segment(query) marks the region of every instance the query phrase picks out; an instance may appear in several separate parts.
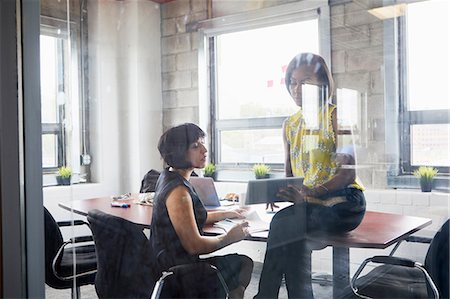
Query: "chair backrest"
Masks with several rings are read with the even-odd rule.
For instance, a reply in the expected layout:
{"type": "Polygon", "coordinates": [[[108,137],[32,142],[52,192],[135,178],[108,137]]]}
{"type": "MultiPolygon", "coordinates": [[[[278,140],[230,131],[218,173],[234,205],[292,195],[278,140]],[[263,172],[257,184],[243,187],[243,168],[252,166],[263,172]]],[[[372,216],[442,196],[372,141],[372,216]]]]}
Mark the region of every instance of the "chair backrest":
{"type": "Polygon", "coordinates": [[[435,283],[439,291],[441,298],[449,298],[449,220],[447,220],[442,226],[440,230],[436,234],[433,239],[428,250],[425,261],[425,267],[435,283]]]}
{"type": "Polygon", "coordinates": [[[61,232],[57,223],[53,217],[48,210],[44,206],[44,214],[45,236],[45,280],[48,285],[57,288],[63,287],[61,284],[67,284],[69,288],[71,281],[63,282],[54,275],[52,268],[52,263],[59,249],[63,243],[63,238],[61,232]]]}
{"type": "Polygon", "coordinates": [[[149,298],[153,289],[157,277],[153,270],[151,259],[150,244],[141,227],[124,219],[97,210],[89,211],[87,218],[92,230],[97,254],[97,263],[98,271],[96,277],[95,286],[99,298],[149,298]]]}
{"type": "MultiPolygon", "coordinates": [[[[146,173],[141,182],[140,193],[142,193],[155,192],[156,188],[156,184],[158,179],[160,175],[160,172],[156,170],[152,169],[146,173]]],[[[198,175],[193,171],[191,175],[197,177],[198,175]]]]}
{"type": "Polygon", "coordinates": [[[156,188],[156,183],[159,177],[160,173],[159,171],[152,169],[149,171],[148,171],[142,180],[140,189],[140,193],[154,192],[156,188]]]}

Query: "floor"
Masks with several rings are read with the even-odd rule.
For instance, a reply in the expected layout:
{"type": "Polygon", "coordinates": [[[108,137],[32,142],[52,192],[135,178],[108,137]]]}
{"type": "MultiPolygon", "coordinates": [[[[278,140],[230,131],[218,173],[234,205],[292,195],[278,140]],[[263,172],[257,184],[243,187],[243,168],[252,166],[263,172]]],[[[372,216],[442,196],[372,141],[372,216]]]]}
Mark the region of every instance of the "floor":
{"type": "MultiPolygon", "coordinates": [[[[256,262],[255,264],[251,282],[246,291],[245,295],[245,299],[249,299],[253,297],[257,292],[258,287],[258,283],[262,265],[261,263],[256,262]]],[[[315,299],[327,299],[332,298],[332,286],[328,283],[320,284],[322,283],[313,283],[314,295],[315,299]]],[[[46,294],[45,299],[61,299],[70,298],[70,290],[57,290],[46,286],[46,294]]],[[[81,299],[98,299],[95,290],[94,285],[90,286],[85,286],[81,287],[81,299]]],[[[284,284],[280,290],[279,298],[287,298],[287,293],[284,284]]],[[[323,275],[328,279],[329,279],[329,275],[323,275]]]]}

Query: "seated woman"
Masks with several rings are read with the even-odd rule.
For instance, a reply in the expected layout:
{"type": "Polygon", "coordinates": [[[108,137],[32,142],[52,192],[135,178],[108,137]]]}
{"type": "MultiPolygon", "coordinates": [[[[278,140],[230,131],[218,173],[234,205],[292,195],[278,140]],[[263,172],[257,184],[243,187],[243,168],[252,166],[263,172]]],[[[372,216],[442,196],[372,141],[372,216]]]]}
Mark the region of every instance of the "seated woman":
{"type": "MultiPolygon", "coordinates": [[[[233,254],[200,259],[199,255],[211,253],[226,246],[239,241],[248,235],[248,223],[244,221],[236,225],[227,233],[217,236],[204,236],[202,228],[206,225],[228,218],[243,218],[242,214],[244,210],[240,209],[221,211],[207,211],[189,181],[191,174],[195,168],[203,168],[206,162],[207,152],[204,142],[205,133],[195,124],[187,123],[170,129],[163,134],[159,140],[158,149],[168,168],[162,172],[157,182],[153,210],[150,239],[152,246],[154,257],[158,262],[157,266],[159,273],[173,266],[204,261],[218,268],[230,291],[230,298],[243,298],[244,292],[250,281],[254,262],[248,257],[243,255],[233,254]]],[[[206,281],[196,282],[203,273],[191,273],[187,282],[183,281],[184,294],[194,288],[206,288],[214,293],[216,297],[222,296],[221,288],[216,279],[213,283],[206,281]]]]}
{"type": "Polygon", "coordinates": [[[340,152],[336,151],[337,139],[337,130],[336,107],[332,102],[334,84],[329,70],[323,58],[318,55],[310,53],[302,53],[293,58],[287,68],[285,81],[287,89],[294,101],[299,107],[299,111],[286,119],[283,126],[286,162],[285,167],[286,176],[299,176],[304,178],[303,187],[291,186],[279,192],[279,196],[295,204],[276,213],[271,223],[264,263],[259,283],[259,290],[255,298],[277,298],[281,282],[284,275],[289,298],[313,298],[311,282],[311,251],[306,240],[308,234],[317,232],[333,234],[349,231],[357,227],[363,219],[366,207],[362,184],[357,181],[354,166],[355,162],[352,151],[340,152]]]}

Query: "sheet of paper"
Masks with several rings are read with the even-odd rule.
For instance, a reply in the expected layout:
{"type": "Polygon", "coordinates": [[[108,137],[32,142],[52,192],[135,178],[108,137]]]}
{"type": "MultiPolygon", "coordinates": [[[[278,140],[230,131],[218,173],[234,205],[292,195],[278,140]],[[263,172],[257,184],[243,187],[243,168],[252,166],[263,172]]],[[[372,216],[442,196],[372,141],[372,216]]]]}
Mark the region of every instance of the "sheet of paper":
{"type": "Polygon", "coordinates": [[[263,231],[268,231],[270,226],[270,223],[263,220],[260,217],[256,211],[250,211],[245,215],[245,219],[227,219],[219,221],[214,224],[214,226],[222,229],[227,232],[236,224],[240,223],[244,220],[248,222],[249,224],[249,230],[250,234],[263,231]]]}

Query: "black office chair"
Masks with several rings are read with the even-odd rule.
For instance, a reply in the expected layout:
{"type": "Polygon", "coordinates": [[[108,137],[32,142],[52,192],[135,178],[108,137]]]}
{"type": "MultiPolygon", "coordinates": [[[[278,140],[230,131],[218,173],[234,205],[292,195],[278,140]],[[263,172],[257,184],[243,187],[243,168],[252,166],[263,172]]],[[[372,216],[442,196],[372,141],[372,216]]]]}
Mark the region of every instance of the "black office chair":
{"type": "MultiPolygon", "coordinates": [[[[143,178],[141,182],[140,193],[142,193],[155,192],[156,188],[156,184],[158,179],[160,175],[160,172],[156,170],[152,169],[146,173],[143,178]]],[[[191,175],[192,176],[198,176],[195,172],[194,170],[191,175]]]]}
{"type": "Polygon", "coordinates": [[[214,266],[205,262],[198,262],[198,263],[179,265],[170,268],[166,271],[164,271],[159,279],[156,283],[151,296],[151,299],[167,298],[228,298],[229,294],[229,290],[227,285],[219,270],[214,266]]]}
{"type": "Polygon", "coordinates": [[[57,222],[44,206],[45,240],[45,280],[46,284],[55,289],[72,289],[72,298],[80,298],[80,286],[94,284],[97,265],[96,254],[92,236],[86,236],[74,237],[64,242],[60,229],[60,227],[75,225],[88,225],[88,223],[81,220],[57,222]],[[91,244],[85,243],[90,241],[91,244]]]}
{"type": "Polygon", "coordinates": [[[153,271],[150,259],[150,244],[141,227],[122,218],[111,215],[98,210],[93,210],[88,213],[87,219],[91,227],[97,252],[98,264],[98,270],[95,282],[96,291],[99,298],[150,298],[151,293],[157,276],[153,271]]]}
{"type": "Polygon", "coordinates": [[[140,193],[155,192],[156,187],[156,183],[159,177],[160,173],[159,171],[152,169],[146,173],[141,182],[140,193]]]}
{"type": "MultiPolygon", "coordinates": [[[[199,263],[172,267],[163,273],[157,273],[154,266],[155,262],[151,260],[151,246],[143,231],[143,227],[119,217],[108,214],[98,210],[91,210],[87,217],[92,230],[96,247],[98,260],[98,270],[95,282],[95,287],[99,298],[211,298],[210,294],[199,293],[194,286],[185,284],[184,277],[195,275],[201,283],[207,283],[207,279],[199,273],[202,273],[210,277],[219,271],[207,263],[199,263]]],[[[192,278],[185,281],[192,282],[192,278]]],[[[228,294],[227,288],[224,293],[228,294]]]]}
{"type": "Polygon", "coordinates": [[[392,256],[392,252],[390,256],[375,256],[364,261],[356,272],[351,281],[351,289],[356,296],[362,298],[449,298],[449,220],[447,220],[432,239],[413,237],[406,240],[412,242],[431,243],[427,252],[424,265],[411,260],[392,256]],[[358,278],[365,266],[370,262],[380,264],[382,264],[369,272],[367,275],[358,278]]]}

